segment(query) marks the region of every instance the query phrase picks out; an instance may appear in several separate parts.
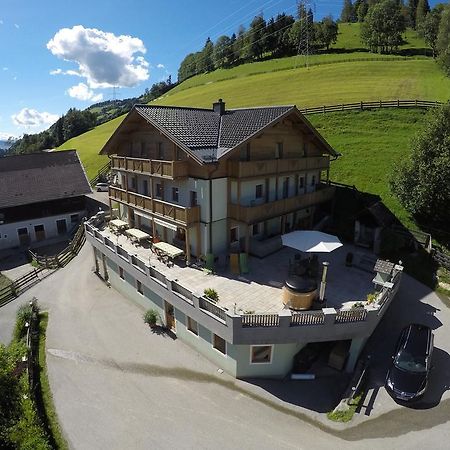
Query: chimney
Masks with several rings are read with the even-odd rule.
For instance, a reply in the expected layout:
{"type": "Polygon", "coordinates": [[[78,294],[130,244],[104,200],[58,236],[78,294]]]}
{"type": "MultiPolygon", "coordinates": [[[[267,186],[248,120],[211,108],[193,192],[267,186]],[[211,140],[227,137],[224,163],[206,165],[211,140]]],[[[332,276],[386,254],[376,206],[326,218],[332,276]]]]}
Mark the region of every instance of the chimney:
{"type": "Polygon", "coordinates": [[[218,102],[213,103],[213,111],[221,116],[225,114],[225,104],[222,99],[219,99],[218,102]]]}

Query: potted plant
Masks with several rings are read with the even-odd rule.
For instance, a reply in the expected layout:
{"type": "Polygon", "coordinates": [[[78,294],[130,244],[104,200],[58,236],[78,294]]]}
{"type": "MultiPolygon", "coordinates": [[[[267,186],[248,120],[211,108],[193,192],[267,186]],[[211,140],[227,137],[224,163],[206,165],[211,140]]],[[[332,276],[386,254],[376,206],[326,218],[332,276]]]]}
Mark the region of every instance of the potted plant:
{"type": "Polygon", "coordinates": [[[150,326],[152,328],[156,327],[157,322],[159,318],[159,315],[157,311],[153,309],[149,309],[144,313],[143,318],[144,322],[150,326]]]}
{"type": "Polygon", "coordinates": [[[204,292],[205,297],[212,301],[212,302],[217,303],[219,300],[219,296],[216,290],[212,288],[206,288],[205,287],[204,292]]]}

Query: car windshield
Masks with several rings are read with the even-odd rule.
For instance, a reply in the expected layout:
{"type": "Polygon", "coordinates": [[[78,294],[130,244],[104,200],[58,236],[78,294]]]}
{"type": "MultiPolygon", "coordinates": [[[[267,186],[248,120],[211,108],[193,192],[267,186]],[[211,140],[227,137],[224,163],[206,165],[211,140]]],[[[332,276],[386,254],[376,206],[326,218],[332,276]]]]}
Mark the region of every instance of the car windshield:
{"type": "Polygon", "coordinates": [[[413,355],[406,351],[400,351],[397,355],[394,361],[395,366],[400,369],[411,372],[418,372],[416,373],[426,372],[426,361],[424,356],[413,355]]]}

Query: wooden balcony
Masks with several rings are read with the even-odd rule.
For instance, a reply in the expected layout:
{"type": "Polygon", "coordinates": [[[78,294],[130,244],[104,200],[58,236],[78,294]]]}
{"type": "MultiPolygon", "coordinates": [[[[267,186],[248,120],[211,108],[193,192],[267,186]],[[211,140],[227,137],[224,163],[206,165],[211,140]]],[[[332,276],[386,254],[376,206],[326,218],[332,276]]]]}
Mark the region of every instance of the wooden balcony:
{"type": "Polygon", "coordinates": [[[325,202],[333,198],[335,191],[335,187],[324,186],[314,192],[303,194],[293,197],[270,202],[255,206],[243,206],[229,203],[228,208],[228,215],[232,218],[250,224],[257,223],[272,218],[277,217],[311,206],[325,202]]]}
{"type": "Polygon", "coordinates": [[[315,170],[327,170],[329,167],[329,157],[317,156],[315,157],[310,157],[290,159],[279,159],[255,161],[228,161],[228,173],[230,177],[237,178],[244,178],[257,177],[304,171],[315,170]]]}
{"type": "Polygon", "coordinates": [[[170,179],[182,178],[188,176],[188,165],[187,161],[168,161],[126,157],[112,156],[111,159],[111,168],[117,170],[121,170],[129,172],[138,173],[151,176],[162,177],[170,179]]]}
{"type": "Polygon", "coordinates": [[[156,217],[165,218],[177,222],[183,226],[187,226],[200,221],[200,206],[190,207],[185,207],[166,202],[164,201],[121,189],[116,187],[110,186],[109,191],[109,195],[111,199],[122,203],[134,208],[138,208],[156,217]]]}

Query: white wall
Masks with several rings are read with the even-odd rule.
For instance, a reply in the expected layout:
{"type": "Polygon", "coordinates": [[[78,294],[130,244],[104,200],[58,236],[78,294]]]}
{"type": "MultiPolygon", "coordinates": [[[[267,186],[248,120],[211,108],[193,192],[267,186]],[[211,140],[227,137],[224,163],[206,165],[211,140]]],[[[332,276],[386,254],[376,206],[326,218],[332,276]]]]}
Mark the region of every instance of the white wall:
{"type": "Polygon", "coordinates": [[[18,229],[27,227],[30,240],[30,243],[36,242],[36,237],[34,227],[36,225],[44,225],[46,239],[53,238],[58,236],[56,221],[58,220],[65,219],[66,223],[67,231],[71,230],[75,223],[71,223],[71,215],[78,214],[79,219],[85,215],[85,210],[80,211],[75,211],[70,213],[47,217],[0,225],[0,249],[4,249],[16,247],[20,245],[19,238],[17,232],[18,229]]]}

